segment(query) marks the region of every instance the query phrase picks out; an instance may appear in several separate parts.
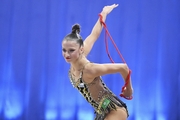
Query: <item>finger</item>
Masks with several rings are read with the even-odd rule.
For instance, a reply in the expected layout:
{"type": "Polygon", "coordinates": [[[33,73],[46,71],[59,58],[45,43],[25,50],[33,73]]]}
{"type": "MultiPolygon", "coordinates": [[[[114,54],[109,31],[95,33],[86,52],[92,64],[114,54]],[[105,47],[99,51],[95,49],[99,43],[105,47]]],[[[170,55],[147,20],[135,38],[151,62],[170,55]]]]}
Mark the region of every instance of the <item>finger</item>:
{"type": "Polygon", "coordinates": [[[119,4],[114,4],[114,9],[116,6],[117,8],[119,4]]]}

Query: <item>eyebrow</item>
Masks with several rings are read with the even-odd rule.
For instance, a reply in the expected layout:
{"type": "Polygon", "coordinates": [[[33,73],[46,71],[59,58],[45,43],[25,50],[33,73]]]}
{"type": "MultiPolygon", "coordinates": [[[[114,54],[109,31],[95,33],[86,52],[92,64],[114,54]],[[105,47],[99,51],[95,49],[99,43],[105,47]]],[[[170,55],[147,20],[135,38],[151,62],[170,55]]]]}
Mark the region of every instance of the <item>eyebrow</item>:
{"type": "MultiPolygon", "coordinates": [[[[69,48],[68,50],[76,50],[76,48],[69,48]]],[[[67,50],[65,48],[62,48],[62,50],[67,50]]]]}

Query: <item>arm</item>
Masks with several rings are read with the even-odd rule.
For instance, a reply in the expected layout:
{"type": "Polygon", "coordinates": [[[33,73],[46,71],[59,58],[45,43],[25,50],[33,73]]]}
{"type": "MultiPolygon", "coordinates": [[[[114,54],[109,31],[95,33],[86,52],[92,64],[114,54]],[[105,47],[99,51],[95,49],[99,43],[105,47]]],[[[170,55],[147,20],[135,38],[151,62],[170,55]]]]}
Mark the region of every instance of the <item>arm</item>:
{"type": "Polygon", "coordinates": [[[116,73],[120,73],[124,79],[125,80],[128,74],[128,69],[129,71],[127,64],[123,63],[117,63],[111,64],[113,63],[102,64],[98,64],[92,63],[90,67],[89,68],[90,73],[92,78],[93,78],[104,75],[109,74],[116,73]]]}
{"type": "MultiPolygon", "coordinates": [[[[100,76],[107,74],[118,73],[120,73],[122,76],[125,82],[127,76],[129,72],[129,68],[128,68],[127,64],[123,63],[107,64],[98,64],[92,63],[91,66],[88,67],[88,76],[86,76],[90,78],[90,80],[92,80],[97,77],[100,76]]],[[[126,90],[122,93],[126,96],[131,96],[133,92],[133,86],[132,88],[131,77],[128,85],[127,83],[126,90]]],[[[88,81],[86,82],[90,82],[92,81],[88,81]]]]}
{"type": "MultiPolygon", "coordinates": [[[[88,55],[92,48],[95,42],[98,38],[102,30],[102,24],[101,24],[99,19],[98,19],[92,30],[90,35],[85,39],[84,44],[84,51],[86,56],[88,55]]],[[[104,23],[106,19],[106,17],[112,10],[118,6],[118,4],[114,4],[110,6],[105,6],[100,14],[102,15],[103,19],[104,23]]]]}

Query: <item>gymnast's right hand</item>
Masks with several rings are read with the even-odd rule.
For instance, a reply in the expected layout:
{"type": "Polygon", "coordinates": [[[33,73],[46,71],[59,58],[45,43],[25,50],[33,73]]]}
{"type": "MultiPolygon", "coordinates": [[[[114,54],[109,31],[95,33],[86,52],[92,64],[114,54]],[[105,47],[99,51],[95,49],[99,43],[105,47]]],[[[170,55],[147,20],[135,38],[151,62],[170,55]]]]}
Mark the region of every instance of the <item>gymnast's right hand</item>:
{"type": "Polygon", "coordinates": [[[130,88],[125,87],[122,93],[123,95],[123,96],[127,97],[131,97],[133,93],[133,88],[132,87],[130,88]]]}

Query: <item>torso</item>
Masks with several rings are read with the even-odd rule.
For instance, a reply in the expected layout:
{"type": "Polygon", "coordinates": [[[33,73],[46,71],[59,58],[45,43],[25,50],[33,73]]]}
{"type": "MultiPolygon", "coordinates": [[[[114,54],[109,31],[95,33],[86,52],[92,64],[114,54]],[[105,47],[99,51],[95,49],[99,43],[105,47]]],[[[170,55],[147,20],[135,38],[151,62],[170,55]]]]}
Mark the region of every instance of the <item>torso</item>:
{"type": "Polygon", "coordinates": [[[78,89],[88,102],[96,109],[98,109],[99,104],[103,98],[109,94],[113,94],[112,93],[105,85],[102,81],[101,77],[100,76],[93,79],[91,79],[87,84],[87,81],[84,80],[85,76],[84,71],[79,72],[79,75],[80,77],[73,78],[71,71],[69,71],[69,75],[71,82],[74,87],[78,89]]]}
{"type": "MultiPolygon", "coordinates": [[[[118,107],[116,106],[122,107],[126,107],[124,103],[115,96],[106,86],[102,80],[100,76],[93,78],[92,76],[92,78],[88,76],[89,72],[87,68],[86,69],[86,65],[89,65],[87,62],[81,71],[75,71],[77,72],[72,71],[72,69],[69,70],[69,77],[71,82],[73,86],[74,87],[78,89],[79,91],[83,96],[92,106],[95,109],[96,113],[101,114],[106,114],[107,111],[105,110],[114,110],[118,107]],[[107,109],[102,109],[102,105],[104,104],[104,100],[108,100],[107,99],[111,101],[107,107],[107,109]]],[[[92,64],[91,62],[90,64],[92,64]]]]}

